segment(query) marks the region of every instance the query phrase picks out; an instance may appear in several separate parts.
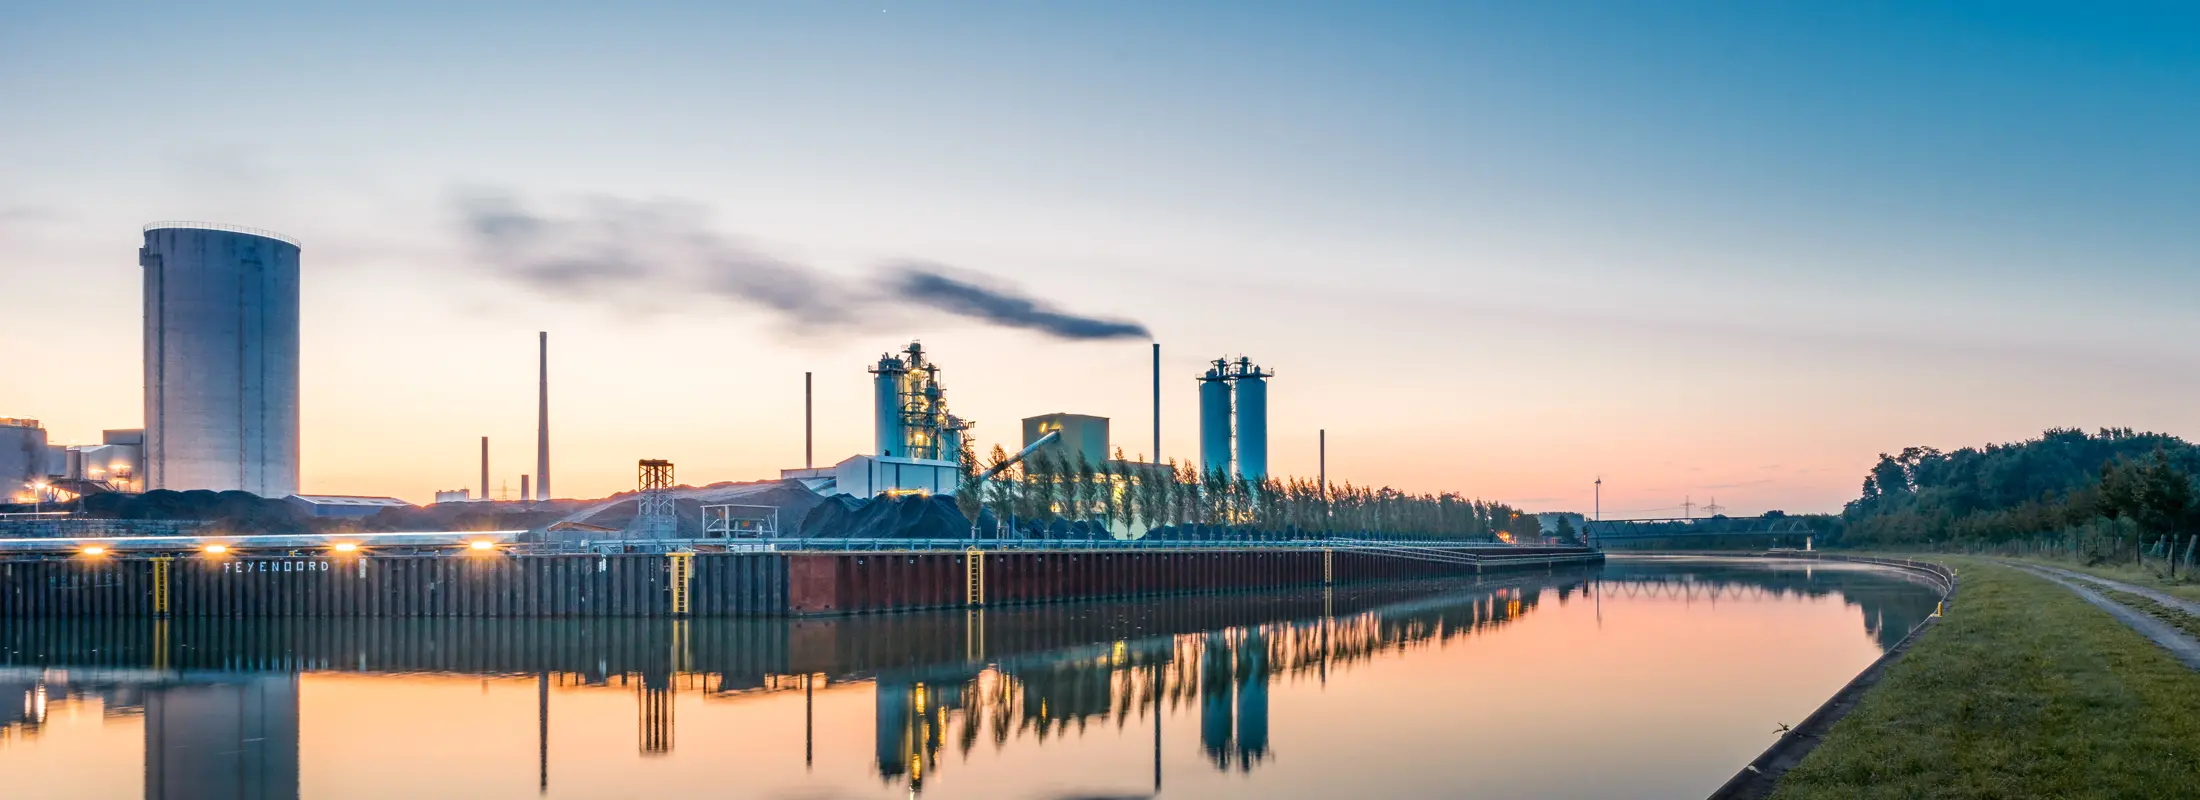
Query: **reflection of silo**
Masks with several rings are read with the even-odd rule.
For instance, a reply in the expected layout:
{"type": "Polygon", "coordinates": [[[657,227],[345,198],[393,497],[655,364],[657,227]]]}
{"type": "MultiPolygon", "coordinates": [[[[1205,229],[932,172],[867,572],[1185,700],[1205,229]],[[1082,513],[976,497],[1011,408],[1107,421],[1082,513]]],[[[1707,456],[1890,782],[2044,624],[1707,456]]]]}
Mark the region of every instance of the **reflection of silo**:
{"type": "Polygon", "coordinates": [[[196,223],[156,223],[146,227],[139,261],[144,270],[145,489],[245,490],[269,498],[297,493],[299,466],[299,414],[300,248],[296,242],[272,233],[196,223]]]}
{"type": "Polygon", "coordinates": [[[1223,632],[1209,632],[1206,637],[1201,653],[1201,698],[1200,721],[1202,750],[1219,769],[1230,764],[1233,727],[1232,713],[1233,667],[1229,644],[1223,632]]]}
{"type": "Polygon", "coordinates": [[[1236,744],[1241,768],[1248,769],[1266,756],[1268,747],[1267,644],[1263,635],[1256,628],[1241,642],[1237,652],[1238,707],[1236,725],[1236,744]]]}
{"type": "Polygon", "coordinates": [[[148,691],[145,704],[145,796],[152,800],[168,798],[297,798],[299,794],[298,678],[294,675],[246,676],[235,682],[175,685],[148,691]]]}
{"type": "Polygon", "coordinates": [[[1224,363],[1218,360],[1200,379],[1200,439],[1201,469],[1202,473],[1229,472],[1231,465],[1231,418],[1232,388],[1224,372],[1224,363]]]}
{"type": "Polygon", "coordinates": [[[875,705],[875,756],[881,778],[890,779],[907,774],[915,744],[910,722],[914,705],[914,687],[908,684],[880,682],[876,686],[875,705]]]}
{"type": "Polygon", "coordinates": [[[1235,439],[1235,458],[1238,474],[1250,481],[1261,481],[1267,476],[1267,433],[1266,380],[1267,374],[1241,360],[1244,370],[1236,382],[1235,439]]]}
{"type": "Polygon", "coordinates": [[[907,370],[901,360],[888,355],[881,358],[876,367],[871,370],[874,375],[874,402],[876,454],[884,456],[906,456],[900,397],[902,379],[907,370]]]}

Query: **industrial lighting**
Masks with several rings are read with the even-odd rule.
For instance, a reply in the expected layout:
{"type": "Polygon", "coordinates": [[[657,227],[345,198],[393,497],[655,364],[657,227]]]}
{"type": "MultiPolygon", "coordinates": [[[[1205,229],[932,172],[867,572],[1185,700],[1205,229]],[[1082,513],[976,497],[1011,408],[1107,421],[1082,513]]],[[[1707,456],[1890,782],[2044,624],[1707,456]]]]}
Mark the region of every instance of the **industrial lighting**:
{"type": "Polygon", "coordinates": [[[485,551],[493,549],[494,543],[488,540],[474,540],[469,545],[470,548],[477,551],[485,551]]]}
{"type": "Polygon", "coordinates": [[[356,551],[358,548],[358,544],[347,542],[336,543],[333,548],[336,552],[342,552],[347,553],[356,551]]]}
{"type": "Polygon", "coordinates": [[[92,545],[83,548],[81,552],[85,555],[90,556],[99,556],[104,554],[107,550],[102,546],[96,545],[92,545]]]}
{"type": "Polygon", "coordinates": [[[218,555],[228,552],[227,545],[217,543],[208,545],[204,548],[204,552],[211,555],[218,555]]]}

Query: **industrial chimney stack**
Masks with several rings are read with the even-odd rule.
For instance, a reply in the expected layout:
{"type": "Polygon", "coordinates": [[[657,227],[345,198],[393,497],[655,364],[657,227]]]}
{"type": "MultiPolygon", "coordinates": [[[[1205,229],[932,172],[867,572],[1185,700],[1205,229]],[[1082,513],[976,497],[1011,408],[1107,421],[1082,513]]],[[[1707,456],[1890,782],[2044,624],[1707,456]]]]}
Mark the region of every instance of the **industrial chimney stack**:
{"type": "Polygon", "coordinates": [[[537,466],[535,476],[535,499],[547,501],[551,498],[550,479],[550,454],[548,416],[547,353],[547,331],[538,333],[539,348],[538,443],[537,466]]]}

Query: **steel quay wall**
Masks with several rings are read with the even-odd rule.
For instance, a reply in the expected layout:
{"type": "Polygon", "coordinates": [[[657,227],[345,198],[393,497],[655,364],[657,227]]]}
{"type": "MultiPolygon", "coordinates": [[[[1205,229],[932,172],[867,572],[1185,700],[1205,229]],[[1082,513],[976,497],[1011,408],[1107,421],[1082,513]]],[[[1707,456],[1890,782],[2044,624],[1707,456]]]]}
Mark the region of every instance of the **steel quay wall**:
{"type": "Polygon", "coordinates": [[[687,607],[677,610],[672,601],[682,576],[678,560],[659,554],[476,556],[393,555],[284,557],[90,558],[0,561],[0,617],[106,617],[110,616],[249,617],[651,617],[682,615],[771,615],[785,610],[785,557],[767,553],[689,554],[684,576],[687,607]]]}
{"type": "Polygon", "coordinates": [[[794,552],[524,555],[348,555],[143,558],[119,556],[0,560],[0,617],[647,617],[827,615],[1283,588],[1477,574],[1492,570],[1601,562],[1601,554],[1585,551],[1525,554],[1521,558],[1446,561],[1350,550],[1283,549],[1190,549],[1125,551],[1053,550],[998,552],[794,552]]]}
{"type": "Polygon", "coordinates": [[[1465,575],[1514,568],[1546,567],[1559,563],[1600,563],[1603,554],[1584,550],[1538,550],[1517,560],[1489,558],[1474,562],[1431,560],[1375,551],[1300,549],[1190,549],[1125,551],[1081,550],[944,553],[932,552],[788,553],[788,612],[794,614],[842,614],[1253,590],[1465,575]]]}

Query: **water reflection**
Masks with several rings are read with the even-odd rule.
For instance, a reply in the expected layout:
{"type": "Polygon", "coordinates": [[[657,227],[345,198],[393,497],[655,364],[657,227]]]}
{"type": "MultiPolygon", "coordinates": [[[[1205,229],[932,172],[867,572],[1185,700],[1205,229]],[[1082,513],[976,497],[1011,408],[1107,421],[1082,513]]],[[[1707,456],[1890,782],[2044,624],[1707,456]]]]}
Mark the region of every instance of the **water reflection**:
{"type": "Polygon", "coordinates": [[[1590,570],[1460,582],[1346,588],[1292,595],[1247,595],[811,620],[600,621],[596,620],[347,619],[114,621],[13,621],[0,636],[0,697],[23,697],[20,712],[0,701],[0,744],[34,746],[53,709],[74,702],[95,702],[104,716],[143,717],[144,792],[147,797],[297,797],[300,793],[300,673],[462,674],[533,679],[535,729],[508,733],[534,739],[538,790],[552,790],[552,692],[623,690],[633,694],[634,754],[660,760],[680,748],[679,697],[690,694],[732,702],[800,693],[804,704],[802,770],[817,758],[817,690],[856,682],[873,686],[872,763],[881,785],[917,793],[939,780],[949,743],[966,763],[982,741],[997,751],[1014,742],[1040,747],[1084,739],[1093,725],[1150,736],[1152,793],[1164,791],[1164,718],[1195,717],[1199,758],[1214,773],[1248,775],[1283,758],[1324,759],[1320,748],[1280,754],[1271,739],[1272,691],[1304,682],[1316,686],[1377,659],[1398,659],[1519,624],[1550,603],[1588,602],[1601,624],[1604,607],[1651,602],[1733,606],[1832,596],[1859,608],[1874,648],[1887,648],[1934,609],[1930,591],[1882,571],[1820,565],[1771,570],[1757,563],[1628,559],[1590,570]]]}

